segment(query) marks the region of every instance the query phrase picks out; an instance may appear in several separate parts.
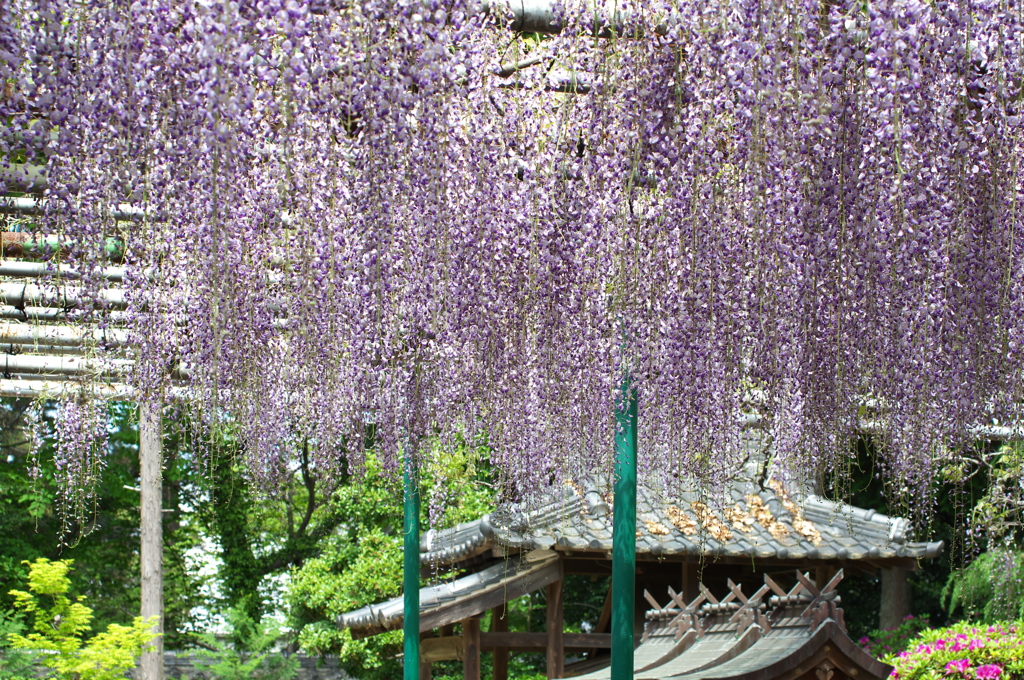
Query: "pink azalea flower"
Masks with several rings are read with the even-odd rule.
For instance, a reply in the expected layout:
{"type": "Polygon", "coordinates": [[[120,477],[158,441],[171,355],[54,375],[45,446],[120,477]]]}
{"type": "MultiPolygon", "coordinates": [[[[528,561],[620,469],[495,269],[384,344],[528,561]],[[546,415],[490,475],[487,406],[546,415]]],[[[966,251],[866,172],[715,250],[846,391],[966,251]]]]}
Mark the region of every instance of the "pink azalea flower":
{"type": "Polygon", "coordinates": [[[945,665],[946,674],[958,673],[961,674],[967,674],[971,664],[969,660],[965,658],[950,662],[945,665]]]}
{"type": "Polygon", "coordinates": [[[985,645],[984,641],[979,639],[972,639],[968,646],[968,650],[974,650],[979,649],[984,647],[985,645]]]}
{"type": "Polygon", "coordinates": [[[994,680],[1000,677],[1003,671],[1002,667],[996,664],[987,664],[977,668],[976,673],[977,677],[982,680],[994,680]]]}
{"type": "Polygon", "coordinates": [[[866,645],[870,643],[870,639],[868,636],[864,636],[858,640],[859,644],[864,645],[866,645]]]}

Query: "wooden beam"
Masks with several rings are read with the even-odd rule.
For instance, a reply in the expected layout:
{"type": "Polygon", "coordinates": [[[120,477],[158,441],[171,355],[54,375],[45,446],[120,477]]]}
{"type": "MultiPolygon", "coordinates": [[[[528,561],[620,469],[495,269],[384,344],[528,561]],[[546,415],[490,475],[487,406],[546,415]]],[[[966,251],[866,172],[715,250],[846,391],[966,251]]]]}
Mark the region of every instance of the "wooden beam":
{"type": "MultiPolygon", "coordinates": [[[[548,643],[547,633],[537,633],[497,631],[480,633],[480,650],[484,652],[505,653],[512,651],[543,651],[547,649],[548,643]]],[[[463,660],[465,649],[464,635],[454,635],[445,637],[429,638],[421,641],[421,660],[431,663],[448,660],[463,660]]],[[[598,649],[611,649],[611,634],[579,633],[564,633],[564,650],[577,652],[598,649]]]]}
{"type": "Polygon", "coordinates": [[[431,638],[421,640],[421,663],[429,663],[448,660],[462,660],[464,648],[463,636],[448,635],[443,637],[431,638]]]}
{"type": "MultiPolygon", "coordinates": [[[[547,633],[531,632],[483,632],[481,636],[481,646],[486,651],[501,649],[528,651],[545,650],[549,642],[547,633]]],[[[591,649],[611,649],[611,634],[588,633],[563,633],[563,646],[566,651],[581,651],[591,649]]]]}
{"type": "Polygon", "coordinates": [[[145,620],[154,619],[152,630],[156,634],[149,651],[142,654],[140,665],[140,680],[164,680],[163,651],[163,598],[162,483],[162,408],[144,403],[140,406],[139,427],[141,534],[140,558],[141,566],[141,617],[145,620]]]}
{"type": "Polygon", "coordinates": [[[564,642],[563,579],[560,579],[546,586],[547,675],[548,680],[552,680],[564,677],[564,661],[565,657],[564,642]]]}
{"type": "Polygon", "coordinates": [[[463,631],[463,680],[481,680],[481,641],[480,620],[476,618],[469,618],[462,621],[463,631]]]}
{"type": "MultiPolygon", "coordinates": [[[[495,648],[493,651],[493,659],[492,676],[493,680],[508,680],[508,673],[509,653],[508,648],[495,648]]],[[[491,618],[490,633],[503,632],[508,632],[508,627],[507,608],[505,604],[491,609],[491,618]]]]}

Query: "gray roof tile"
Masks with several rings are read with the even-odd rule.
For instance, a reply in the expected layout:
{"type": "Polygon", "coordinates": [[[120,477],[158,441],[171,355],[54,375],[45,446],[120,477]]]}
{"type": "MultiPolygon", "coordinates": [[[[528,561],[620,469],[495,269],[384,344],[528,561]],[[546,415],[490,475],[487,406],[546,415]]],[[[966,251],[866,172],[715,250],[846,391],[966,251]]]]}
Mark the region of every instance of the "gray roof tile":
{"type": "MultiPolygon", "coordinates": [[[[663,493],[641,488],[638,492],[638,551],[667,555],[720,554],[798,560],[905,558],[933,558],[942,553],[943,543],[907,542],[908,522],[901,518],[892,518],[870,510],[833,502],[795,488],[781,497],[773,489],[761,489],[750,481],[738,480],[726,487],[720,500],[687,488],[675,495],[674,501],[663,493]],[[705,503],[711,518],[697,516],[693,503],[705,503]],[[730,532],[716,539],[715,534],[723,528],[730,532]],[[749,533],[736,527],[736,521],[750,529],[749,533]],[[740,515],[732,516],[737,507],[740,515]]],[[[494,514],[447,530],[427,533],[421,542],[422,563],[455,562],[485,551],[493,544],[522,549],[549,549],[557,545],[572,550],[606,552],[611,549],[611,516],[608,502],[610,486],[605,479],[540,492],[539,501],[501,506],[494,514]]]]}

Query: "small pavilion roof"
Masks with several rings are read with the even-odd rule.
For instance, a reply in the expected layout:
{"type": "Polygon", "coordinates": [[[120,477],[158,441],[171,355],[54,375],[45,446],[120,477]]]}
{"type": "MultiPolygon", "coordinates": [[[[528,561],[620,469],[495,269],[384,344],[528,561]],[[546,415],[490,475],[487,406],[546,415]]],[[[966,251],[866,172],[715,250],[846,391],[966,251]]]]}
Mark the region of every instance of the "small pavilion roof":
{"type": "MultiPolygon", "coordinates": [[[[487,568],[454,580],[425,587],[420,589],[421,630],[429,630],[479,615],[500,604],[543,587],[561,578],[562,573],[558,559],[552,555],[543,555],[536,559],[528,555],[523,557],[500,561],[487,568]]],[[[369,605],[337,617],[338,627],[353,629],[360,637],[400,628],[404,619],[403,598],[399,596],[382,603],[369,605]]]]}

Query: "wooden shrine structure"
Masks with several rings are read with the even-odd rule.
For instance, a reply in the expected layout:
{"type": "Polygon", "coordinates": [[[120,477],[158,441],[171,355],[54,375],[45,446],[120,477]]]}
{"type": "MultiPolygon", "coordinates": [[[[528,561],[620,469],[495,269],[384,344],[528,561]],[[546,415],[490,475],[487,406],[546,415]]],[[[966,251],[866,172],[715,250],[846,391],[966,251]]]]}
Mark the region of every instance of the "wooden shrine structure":
{"type": "MultiPolygon", "coordinates": [[[[847,637],[836,588],[844,571],[913,570],[918,560],[936,557],[943,551],[942,542],[910,542],[908,521],[828,500],[800,488],[769,481],[763,488],[755,482],[735,481],[714,498],[695,489],[670,499],[641,488],[637,501],[636,630],[645,630],[637,639],[634,668],[637,678],[741,678],[748,680],[861,680],[886,676],[890,669],[867,655],[847,637]]],[[[481,678],[481,651],[493,652],[494,680],[508,680],[508,653],[519,651],[547,652],[547,677],[607,678],[611,592],[593,632],[564,633],[562,585],[565,574],[610,575],[613,513],[605,481],[587,484],[565,483],[530,501],[500,507],[494,514],[445,530],[428,532],[420,541],[420,564],[425,574],[442,575],[442,581],[420,589],[420,680],[429,680],[433,661],[461,659],[466,680],[481,678]],[[509,631],[505,603],[543,588],[547,599],[546,632],[509,631]],[[566,666],[566,654],[585,652],[586,659],[566,666]],[[489,630],[481,631],[481,621],[490,614],[489,630]]],[[[359,638],[403,627],[403,601],[401,597],[343,614],[336,623],[359,638]]]]}

